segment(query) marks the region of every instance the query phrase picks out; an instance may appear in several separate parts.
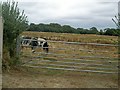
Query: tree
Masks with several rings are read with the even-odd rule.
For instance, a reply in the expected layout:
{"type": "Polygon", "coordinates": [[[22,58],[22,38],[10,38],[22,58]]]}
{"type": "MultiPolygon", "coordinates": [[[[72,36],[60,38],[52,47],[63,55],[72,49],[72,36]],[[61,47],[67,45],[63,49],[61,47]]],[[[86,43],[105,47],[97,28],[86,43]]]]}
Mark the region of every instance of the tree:
{"type": "Polygon", "coordinates": [[[102,29],[101,29],[99,33],[100,35],[104,35],[104,33],[102,29]]]}
{"type": "Polygon", "coordinates": [[[111,28],[107,28],[103,30],[105,30],[105,34],[104,32],[105,35],[118,36],[120,32],[120,30],[118,29],[111,28]]]}
{"type": "Polygon", "coordinates": [[[72,27],[68,25],[63,25],[62,28],[63,29],[65,33],[74,33],[75,31],[76,30],[72,27]]]}
{"type": "Polygon", "coordinates": [[[92,27],[91,29],[90,27],[90,34],[98,34],[99,33],[96,27],[92,27]]]}
{"type": "Polygon", "coordinates": [[[77,32],[80,34],[88,34],[89,30],[87,29],[81,28],[77,28],[77,32]]]}
{"type": "Polygon", "coordinates": [[[5,2],[1,3],[2,9],[2,16],[4,20],[4,29],[3,34],[4,32],[3,36],[4,38],[3,43],[4,41],[4,46],[8,47],[10,54],[11,57],[14,57],[14,53],[13,52],[15,51],[15,47],[16,39],[19,35],[20,33],[21,35],[22,31],[26,30],[28,22],[27,19],[27,17],[24,13],[24,9],[21,13],[18,7],[18,3],[14,2],[15,1],[11,2],[7,1],[9,2],[5,2]]]}
{"type": "Polygon", "coordinates": [[[119,30],[120,28],[120,13],[118,13],[118,18],[116,15],[114,20],[112,17],[113,22],[115,23],[119,30]]]}

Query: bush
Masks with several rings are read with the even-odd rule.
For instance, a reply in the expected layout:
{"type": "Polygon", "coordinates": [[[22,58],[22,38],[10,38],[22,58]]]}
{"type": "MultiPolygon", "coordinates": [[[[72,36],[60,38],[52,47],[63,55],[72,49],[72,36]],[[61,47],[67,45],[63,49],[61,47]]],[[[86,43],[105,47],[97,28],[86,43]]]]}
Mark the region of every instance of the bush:
{"type": "Polygon", "coordinates": [[[4,20],[4,24],[3,37],[3,44],[4,42],[3,47],[4,45],[3,52],[3,68],[7,69],[7,67],[12,67],[13,65],[13,67],[19,63],[18,58],[16,56],[16,39],[23,31],[27,30],[28,23],[27,18],[27,17],[24,13],[24,11],[20,12],[19,8],[18,7],[18,3],[13,1],[14,2],[10,2],[8,1],[6,2],[0,3],[0,6],[2,6],[2,16],[4,20]]]}

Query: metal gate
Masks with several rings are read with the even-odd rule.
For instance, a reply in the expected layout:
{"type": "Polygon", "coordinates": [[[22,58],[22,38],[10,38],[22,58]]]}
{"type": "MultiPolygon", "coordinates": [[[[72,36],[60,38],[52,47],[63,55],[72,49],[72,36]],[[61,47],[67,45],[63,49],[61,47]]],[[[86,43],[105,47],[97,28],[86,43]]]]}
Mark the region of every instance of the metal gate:
{"type": "Polygon", "coordinates": [[[49,52],[47,53],[42,50],[42,47],[36,47],[36,51],[33,53],[32,54],[30,46],[26,46],[20,45],[20,43],[17,44],[17,51],[21,51],[17,53],[21,56],[20,57],[22,62],[22,66],[24,66],[36,68],[40,68],[58,70],[65,70],[70,71],[87,72],[101,73],[112,74],[117,74],[118,72],[118,67],[119,69],[118,63],[117,50],[118,46],[117,45],[107,44],[88,43],[73,42],[59,41],[55,41],[47,40],[47,41],[49,44],[49,52]],[[21,49],[21,47],[24,47],[24,49],[21,49]]]}

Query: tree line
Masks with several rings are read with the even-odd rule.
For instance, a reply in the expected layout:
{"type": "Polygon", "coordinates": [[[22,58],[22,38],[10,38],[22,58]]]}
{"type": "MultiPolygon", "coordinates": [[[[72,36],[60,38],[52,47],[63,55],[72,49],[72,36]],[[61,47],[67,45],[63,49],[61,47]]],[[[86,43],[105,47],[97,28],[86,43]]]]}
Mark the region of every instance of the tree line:
{"type": "Polygon", "coordinates": [[[91,27],[90,29],[81,28],[77,28],[77,29],[72,27],[69,25],[63,25],[63,26],[57,23],[43,24],[44,23],[37,24],[31,23],[29,26],[28,31],[32,31],[43,32],[49,32],[64,33],[68,33],[83,34],[92,34],[105,35],[118,36],[120,34],[120,30],[113,28],[106,28],[102,30],[103,29],[99,30],[95,27],[91,27]]]}

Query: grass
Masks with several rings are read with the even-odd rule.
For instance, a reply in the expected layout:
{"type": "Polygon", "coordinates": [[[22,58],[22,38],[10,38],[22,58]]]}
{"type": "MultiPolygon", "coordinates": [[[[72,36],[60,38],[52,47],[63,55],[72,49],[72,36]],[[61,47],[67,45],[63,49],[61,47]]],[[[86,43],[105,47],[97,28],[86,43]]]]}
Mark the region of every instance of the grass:
{"type": "Polygon", "coordinates": [[[55,33],[51,32],[53,33],[49,32],[23,32],[22,35],[32,36],[37,37],[43,37],[47,39],[48,40],[64,41],[66,41],[78,42],[91,43],[96,43],[111,44],[117,44],[118,42],[118,37],[116,36],[108,36],[102,35],[88,34],[76,34],[62,33],[55,33]]]}

